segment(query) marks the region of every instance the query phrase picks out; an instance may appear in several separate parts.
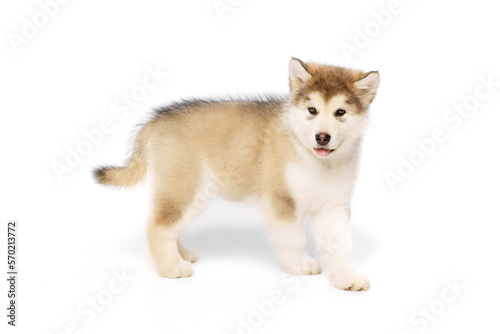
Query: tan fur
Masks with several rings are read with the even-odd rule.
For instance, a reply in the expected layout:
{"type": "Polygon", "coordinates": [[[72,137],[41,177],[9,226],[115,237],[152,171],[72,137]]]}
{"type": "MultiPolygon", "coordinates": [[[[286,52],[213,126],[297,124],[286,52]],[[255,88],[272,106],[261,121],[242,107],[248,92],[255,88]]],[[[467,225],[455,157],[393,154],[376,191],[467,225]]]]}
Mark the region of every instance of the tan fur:
{"type": "Polygon", "coordinates": [[[283,175],[285,164],[293,153],[290,147],[290,133],[279,124],[283,112],[281,103],[241,102],[214,103],[190,106],[188,110],[181,110],[161,114],[149,122],[143,136],[149,137],[146,146],[136,151],[146,151],[145,159],[133,157],[125,167],[107,168],[96,176],[99,182],[107,184],[127,186],[139,181],[145,168],[145,162],[154,175],[156,188],[155,207],[158,223],[172,224],[179,219],[185,207],[192,203],[197,188],[201,179],[202,165],[206,164],[214,174],[214,181],[221,190],[221,195],[230,201],[240,201],[251,196],[269,196],[282,212],[276,212],[277,215],[285,217],[293,216],[293,200],[285,187],[283,175]]]}
{"type": "Polygon", "coordinates": [[[134,144],[134,149],[127,163],[122,167],[102,167],[94,170],[94,177],[99,183],[114,186],[125,187],[134,185],[143,179],[146,174],[147,168],[147,164],[144,150],[151,132],[149,124],[146,124],[139,132],[134,144]]]}
{"type": "MultiPolygon", "coordinates": [[[[148,236],[151,252],[161,275],[169,277],[186,277],[192,274],[191,263],[197,259],[197,254],[183,248],[178,239],[178,232],[183,226],[183,219],[189,220],[188,212],[195,212],[198,201],[212,191],[231,201],[240,201],[255,197],[266,203],[266,215],[274,220],[291,224],[298,219],[296,202],[289,189],[285,178],[287,165],[301,160],[296,148],[297,140],[287,124],[285,115],[289,103],[305,104],[313,92],[321,94],[326,101],[341,93],[347,97],[346,101],[355,106],[357,112],[364,112],[373,96],[361,98],[354,83],[369,74],[330,66],[300,62],[313,78],[305,84],[290,81],[291,93],[290,99],[215,101],[198,101],[182,103],[159,109],[155,117],[142,127],[137,137],[131,157],[125,167],[105,167],[97,169],[94,173],[96,180],[101,183],[116,186],[130,186],[140,181],[147,171],[152,173],[154,181],[154,200],[152,214],[148,229],[148,236]]],[[[317,268],[310,273],[318,273],[317,268]]]]}

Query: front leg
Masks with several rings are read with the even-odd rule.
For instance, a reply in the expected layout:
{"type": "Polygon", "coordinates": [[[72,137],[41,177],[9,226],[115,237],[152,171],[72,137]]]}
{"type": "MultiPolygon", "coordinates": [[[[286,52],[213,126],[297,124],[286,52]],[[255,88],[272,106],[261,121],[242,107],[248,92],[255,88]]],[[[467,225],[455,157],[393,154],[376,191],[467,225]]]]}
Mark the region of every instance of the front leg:
{"type": "Polygon", "coordinates": [[[352,245],[350,229],[350,204],[342,203],[331,203],[320,210],[317,214],[313,216],[312,223],[313,231],[316,242],[321,258],[325,272],[331,284],[339,289],[357,291],[368,290],[369,286],[369,282],[367,278],[359,272],[352,261],[352,245]]]}
{"type": "Polygon", "coordinates": [[[297,219],[281,217],[277,214],[275,209],[269,209],[266,213],[266,220],[271,241],[275,249],[277,256],[286,272],[291,274],[306,275],[312,275],[321,273],[321,269],[317,261],[308,255],[305,249],[306,238],[302,222],[297,219]]]}

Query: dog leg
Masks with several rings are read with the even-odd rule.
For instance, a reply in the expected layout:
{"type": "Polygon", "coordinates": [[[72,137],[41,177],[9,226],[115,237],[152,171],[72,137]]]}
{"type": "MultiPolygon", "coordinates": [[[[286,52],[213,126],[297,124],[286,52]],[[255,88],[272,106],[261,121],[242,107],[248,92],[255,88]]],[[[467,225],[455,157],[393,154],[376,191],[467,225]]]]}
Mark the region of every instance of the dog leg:
{"type": "Polygon", "coordinates": [[[316,260],[309,256],[305,250],[305,233],[302,222],[294,221],[294,222],[277,219],[270,215],[267,220],[269,235],[270,233],[270,238],[280,261],[286,272],[291,274],[306,275],[312,275],[321,273],[321,268],[316,260]]]}
{"type": "Polygon", "coordinates": [[[179,239],[177,239],[177,242],[178,250],[182,258],[185,260],[193,263],[198,261],[199,257],[198,253],[196,251],[187,249],[182,246],[179,239]]]}
{"type": "Polygon", "coordinates": [[[352,261],[352,246],[350,228],[350,206],[342,203],[334,203],[325,207],[313,217],[312,222],[313,229],[316,242],[326,273],[331,284],[339,289],[356,291],[369,290],[369,282],[367,278],[359,272],[352,261]]]}

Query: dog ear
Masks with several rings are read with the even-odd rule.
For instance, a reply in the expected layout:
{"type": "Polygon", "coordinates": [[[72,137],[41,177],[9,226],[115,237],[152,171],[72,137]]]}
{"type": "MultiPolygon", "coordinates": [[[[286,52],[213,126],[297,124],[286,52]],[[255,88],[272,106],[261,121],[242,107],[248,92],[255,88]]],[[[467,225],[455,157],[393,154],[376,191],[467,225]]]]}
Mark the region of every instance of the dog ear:
{"type": "Polygon", "coordinates": [[[289,73],[290,89],[293,90],[299,87],[312,76],[307,69],[307,65],[300,60],[296,58],[292,58],[289,65],[289,73]]]}
{"type": "Polygon", "coordinates": [[[358,94],[369,103],[371,103],[376,93],[377,89],[379,85],[379,75],[378,71],[372,71],[367,73],[360,79],[354,83],[355,86],[358,90],[358,94]]]}

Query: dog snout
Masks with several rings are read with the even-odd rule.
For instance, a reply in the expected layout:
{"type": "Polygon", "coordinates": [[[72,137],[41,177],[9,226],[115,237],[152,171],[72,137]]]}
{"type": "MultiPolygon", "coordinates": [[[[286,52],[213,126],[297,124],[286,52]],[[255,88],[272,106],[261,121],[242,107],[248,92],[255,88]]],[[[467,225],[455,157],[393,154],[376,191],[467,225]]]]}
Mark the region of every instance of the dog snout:
{"type": "Polygon", "coordinates": [[[319,145],[327,145],[329,142],[331,138],[331,137],[329,134],[325,133],[319,133],[315,135],[316,139],[316,140],[319,145]]]}

